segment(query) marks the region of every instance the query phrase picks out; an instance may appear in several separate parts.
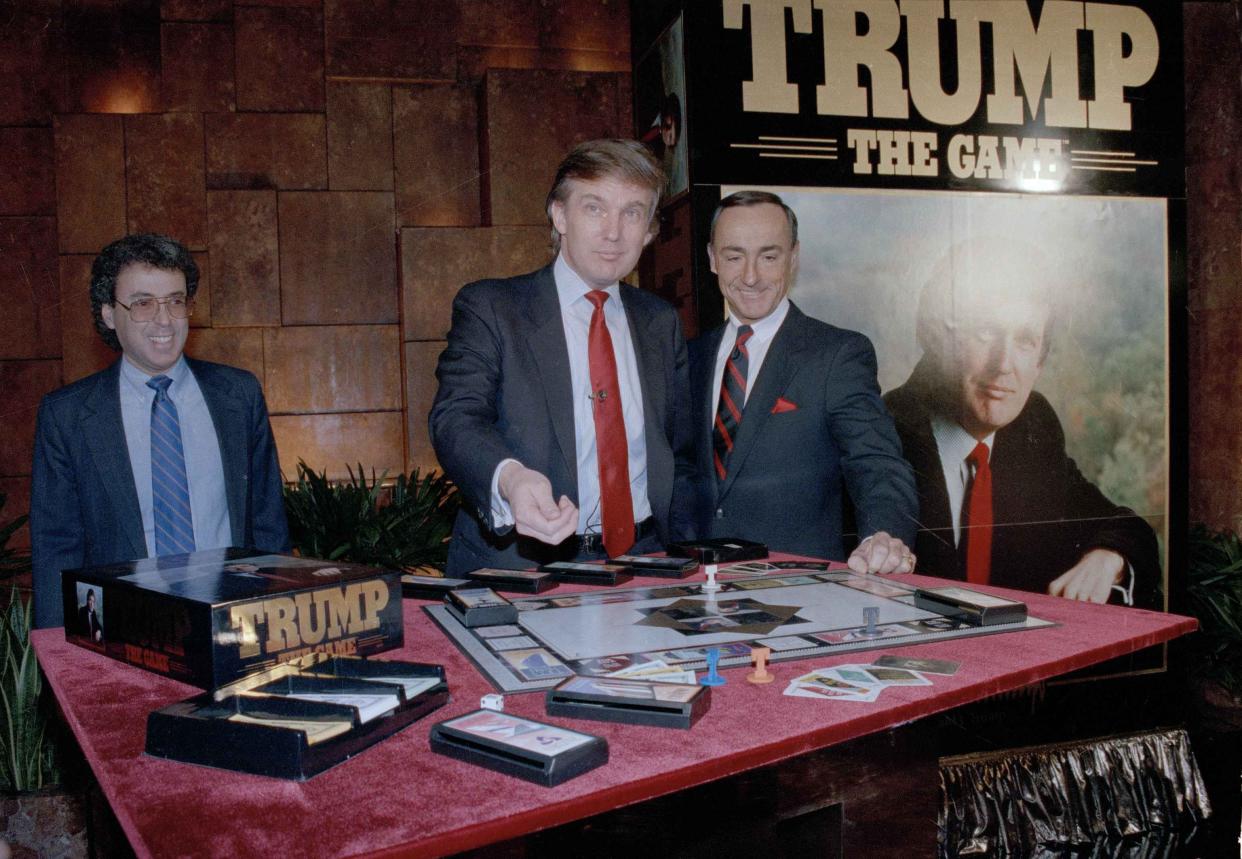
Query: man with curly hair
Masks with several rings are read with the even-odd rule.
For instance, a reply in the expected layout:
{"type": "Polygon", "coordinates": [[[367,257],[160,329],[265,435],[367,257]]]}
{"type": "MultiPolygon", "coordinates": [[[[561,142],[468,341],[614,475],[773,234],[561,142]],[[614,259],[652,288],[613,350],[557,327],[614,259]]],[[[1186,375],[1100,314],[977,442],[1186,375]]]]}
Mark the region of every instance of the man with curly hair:
{"type": "Polygon", "coordinates": [[[290,547],[279,466],[262,390],[252,374],[232,367],[190,359],[183,355],[199,279],[198,268],[186,247],[166,236],[143,234],[124,237],[105,247],[92,266],[90,298],[97,331],[121,357],[106,369],[46,395],[39,409],[32,470],[31,525],[35,626],[50,627],[65,623],[60,581],[61,570],[230,546],[280,551],[290,547]]]}

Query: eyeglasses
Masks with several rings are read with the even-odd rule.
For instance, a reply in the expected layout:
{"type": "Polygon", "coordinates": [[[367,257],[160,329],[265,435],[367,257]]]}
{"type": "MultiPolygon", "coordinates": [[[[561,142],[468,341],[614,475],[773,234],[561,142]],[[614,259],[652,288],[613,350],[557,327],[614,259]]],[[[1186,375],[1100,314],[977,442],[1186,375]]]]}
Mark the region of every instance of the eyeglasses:
{"type": "Polygon", "coordinates": [[[173,296],[165,299],[145,298],[140,298],[127,305],[117,300],[113,302],[128,311],[133,322],[148,322],[154,320],[157,315],[160,306],[164,306],[172,319],[185,319],[192,316],[194,308],[194,299],[183,296],[173,296]]]}

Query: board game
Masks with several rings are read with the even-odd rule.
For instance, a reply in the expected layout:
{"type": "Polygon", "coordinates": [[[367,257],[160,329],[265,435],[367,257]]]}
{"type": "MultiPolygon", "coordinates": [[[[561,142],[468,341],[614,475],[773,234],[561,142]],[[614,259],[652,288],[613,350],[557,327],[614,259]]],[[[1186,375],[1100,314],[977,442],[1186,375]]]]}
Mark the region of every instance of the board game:
{"type": "Polygon", "coordinates": [[[600,676],[646,663],[663,662],[678,669],[698,670],[706,666],[707,649],[720,648],[720,667],[750,665],[750,647],[769,647],[772,661],[812,658],[853,651],[1055,626],[1052,622],[1033,617],[1014,623],[978,626],[914,606],[914,588],[875,576],[857,575],[847,571],[792,570],[779,575],[736,579],[721,583],[717,593],[703,593],[702,582],[511,599],[518,610],[517,623],[466,628],[442,605],[424,607],[426,611],[502,693],[546,690],[570,676],[600,676]],[[869,608],[879,611],[868,629],[863,610],[869,608]]]}

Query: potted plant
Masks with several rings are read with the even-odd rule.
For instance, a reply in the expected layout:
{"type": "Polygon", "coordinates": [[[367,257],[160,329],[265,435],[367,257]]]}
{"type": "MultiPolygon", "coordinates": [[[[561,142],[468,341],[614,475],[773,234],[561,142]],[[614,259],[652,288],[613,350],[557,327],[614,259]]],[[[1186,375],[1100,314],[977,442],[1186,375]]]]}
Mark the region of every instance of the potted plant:
{"type": "Polygon", "coordinates": [[[443,570],[447,559],[447,543],[460,502],[456,487],[443,475],[434,471],[422,476],[417,468],[385,485],[386,472],[369,478],[360,463],[356,472],[348,466],[349,480],[333,483],[324,472],[317,473],[303,461],[298,462],[298,482],[285,488],[285,503],[293,547],[303,556],[368,564],[406,571],[443,570]]]}
{"type": "MultiPolygon", "coordinates": [[[[0,575],[10,580],[7,608],[0,612],[0,798],[0,839],[35,850],[40,855],[74,856],[86,854],[86,824],[82,797],[63,788],[57,761],[57,750],[50,736],[46,702],[41,694],[43,682],[30,638],[32,605],[29,593],[18,587],[18,581],[30,572],[29,553],[9,547],[8,542],[28,518],[24,515],[0,526],[0,575]]],[[[7,499],[0,493],[0,511],[7,499]]]]}
{"type": "Polygon", "coordinates": [[[1228,530],[1214,531],[1201,524],[1193,526],[1189,536],[1186,598],[1189,611],[1199,619],[1200,629],[1190,644],[1189,669],[1195,681],[1204,714],[1216,729],[1235,730],[1242,727],[1242,543],[1236,533],[1228,530]]]}

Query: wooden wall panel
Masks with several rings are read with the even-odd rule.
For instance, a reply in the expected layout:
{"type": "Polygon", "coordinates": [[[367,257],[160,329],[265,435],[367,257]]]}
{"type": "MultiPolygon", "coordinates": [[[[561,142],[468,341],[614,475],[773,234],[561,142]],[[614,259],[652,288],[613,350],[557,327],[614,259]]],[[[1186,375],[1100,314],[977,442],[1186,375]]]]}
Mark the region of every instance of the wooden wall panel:
{"type": "Polygon", "coordinates": [[[33,358],[57,358],[61,352],[60,297],[55,219],[50,217],[24,217],[20,218],[0,218],[0,308],[0,359],[33,358]]]}
{"type": "Polygon", "coordinates": [[[324,106],[323,29],[322,14],[317,8],[273,8],[237,6],[234,10],[236,49],[236,81],[238,109],[248,111],[322,111],[324,106]]]}
{"type": "Polygon", "coordinates": [[[89,287],[93,255],[61,255],[59,263],[60,302],[60,319],[62,343],[63,378],[65,385],[105,368],[120,355],[104,344],[94,326],[94,320],[90,306],[89,287]]]}
{"type": "Polygon", "coordinates": [[[372,412],[367,413],[280,415],[271,418],[283,475],[288,480],[296,479],[298,459],[303,459],[317,472],[327,470],[329,479],[337,480],[348,479],[347,466],[357,472],[357,466],[361,463],[370,480],[372,468],[377,477],[386,471],[390,478],[402,471],[402,412],[372,412]]]}
{"type": "Polygon", "coordinates": [[[218,328],[196,330],[191,333],[187,342],[186,354],[197,359],[226,364],[249,371],[262,381],[265,374],[263,343],[263,328],[218,328]]]}
{"type": "Polygon", "coordinates": [[[30,474],[37,410],[43,396],[61,385],[61,362],[56,360],[37,361],[0,361],[0,390],[5,391],[5,431],[0,434],[0,476],[18,476],[30,474]]]}
{"type": "Polygon", "coordinates": [[[397,410],[402,408],[399,333],[397,325],[371,326],[316,326],[264,329],[265,389],[271,411],[282,413],[314,413],[397,410]]]}
{"type": "Polygon", "coordinates": [[[392,191],[394,186],[393,129],[393,95],[391,86],[378,84],[328,83],[326,101],[329,188],[333,190],[363,190],[392,191]]]}
{"type": "Polygon", "coordinates": [[[434,374],[437,361],[445,346],[445,341],[427,341],[404,343],[406,377],[405,381],[406,405],[406,472],[416,467],[425,471],[439,466],[428,435],[428,417],[438,387],[434,374]]]}
{"type": "Polygon", "coordinates": [[[162,98],[166,110],[177,111],[228,112],[235,109],[234,52],[234,32],[231,23],[165,23],[161,27],[162,98]]]}
{"type": "Polygon", "coordinates": [[[153,232],[174,237],[191,249],[206,249],[206,199],[203,146],[203,127],[201,113],[166,113],[164,114],[127,116],[124,121],[128,226],[131,233],[153,232]]]}
{"type": "Polygon", "coordinates": [[[207,187],[211,189],[325,189],[327,185],[327,160],[324,118],[322,114],[255,114],[205,114],[207,187]]]}
{"type": "Polygon", "coordinates": [[[0,160],[0,216],[54,215],[56,211],[55,180],[55,164],[52,132],[48,127],[0,128],[0,151],[5,154],[0,160]]]}
{"type": "Polygon", "coordinates": [[[282,323],[288,324],[398,323],[394,211],[392,194],[377,192],[288,192],[279,194],[281,266],[282,323]]]}
{"type": "Polygon", "coordinates": [[[477,226],[480,222],[480,168],[478,134],[478,98],[475,88],[446,84],[395,88],[393,94],[393,114],[394,148],[397,183],[397,208],[401,225],[436,226],[477,226]]]}
{"type": "Polygon", "coordinates": [[[451,322],[451,303],[458,290],[467,283],[484,278],[510,276],[536,270],[551,261],[550,232],[546,227],[495,227],[471,229],[434,228],[408,228],[401,230],[403,309],[403,340],[443,340],[451,322]]]}
{"type": "Polygon", "coordinates": [[[54,124],[58,231],[60,251],[64,253],[95,253],[126,232],[124,137],[121,116],[73,114],[57,116],[54,124]]]}
{"type": "Polygon", "coordinates": [[[212,268],[212,319],[215,326],[279,325],[280,321],[280,299],[276,192],[268,191],[211,191],[207,193],[209,243],[212,268]]]}

